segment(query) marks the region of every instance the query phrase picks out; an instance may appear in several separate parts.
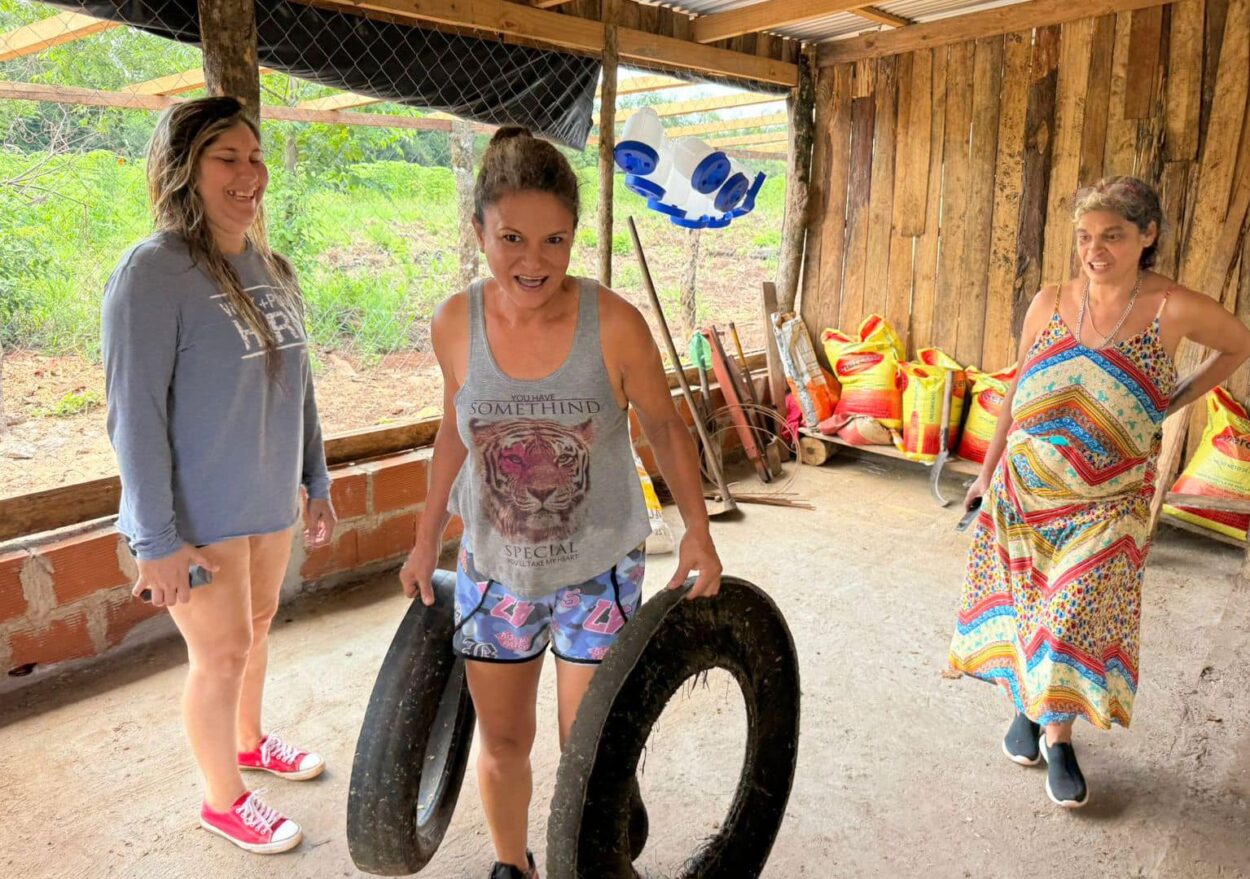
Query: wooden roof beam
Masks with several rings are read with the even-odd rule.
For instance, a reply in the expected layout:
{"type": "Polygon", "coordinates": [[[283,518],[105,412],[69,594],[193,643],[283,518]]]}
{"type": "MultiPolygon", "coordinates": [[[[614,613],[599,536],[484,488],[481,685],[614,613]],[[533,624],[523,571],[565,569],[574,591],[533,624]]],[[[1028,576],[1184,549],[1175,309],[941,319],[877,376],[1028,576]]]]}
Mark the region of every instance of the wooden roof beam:
{"type": "MultiPolygon", "coordinates": [[[[125,91],[103,91],[83,88],[22,82],[0,81],[0,100],[24,100],[71,105],[111,107],[146,110],[158,112],[178,102],[177,98],[161,95],[148,95],[125,91]]],[[[425,130],[450,131],[451,121],[447,118],[417,117],[310,110],[293,107],[262,105],[261,118],[298,122],[425,130]]]]}
{"type": "Polygon", "coordinates": [[[892,28],[908,26],[914,22],[908,19],[871,6],[867,6],[849,11],[854,15],[892,28]]]}
{"type": "MultiPolygon", "coordinates": [[[[604,42],[604,23],[499,0],[295,0],[302,3],[352,14],[364,10],[383,13],[392,17],[500,34],[533,41],[555,48],[600,56],[604,42]]],[[[700,45],[690,41],[626,28],[618,28],[619,56],[622,62],[652,67],[657,65],[699,73],[794,87],[798,80],[797,65],[760,56],[700,45]]]]}
{"type": "Polygon", "coordinates": [[[820,44],[818,48],[818,65],[823,67],[852,61],[898,54],[1053,25],[1110,14],[1165,5],[1175,0],[1087,0],[1077,3],[1066,0],[1032,0],[1026,2],[965,14],[927,23],[912,24],[895,30],[875,32],[844,40],[836,40],[820,44]]]}
{"type": "Polygon", "coordinates": [[[760,3],[730,11],[697,17],[693,23],[692,32],[695,42],[709,43],[749,33],[775,29],[842,12],[852,11],[869,5],[861,0],[766,0],[760,3]]]}
{"type": "Polygon", "coordinates": [[[118,27],[117,23],[77,13],[63,12],[7,32],[0,35],[0,62],[8,61],[25,56],[62,44],[79,40],[100,32],[118,27]]]}
{"type": "MultiPolygon", "coordinates": [[[[784,96],[756,93],[743,93],[726,95],[665,104],[654,105],[645,108],[641,107],[622,110],[616,113],[616,123],[621,124],[643,109],[652,109],[660,118],[678,116],[773,103],[785,101],[784,96]]],[[[598,124],[597,114],[594,118],[594,124],[598,124]]]]}
{"type": "MultiPolygon", "coordinates": [[[[779,125],[787,125],[789,121],[788,114],[783,112],[769,115],[737,118],[684,126],[665,128],[665,134],[669,139],[687,136],[695,136],[779,125]]],[[[588,146],[598,145],[597,137],[591,136],[588,140],[588,146]]]]}
{"type": "Polygon", "coordinates": [[[721,148],[740,146],[751,146],[757,149],[761,149],[768,145],[780,144],[784,145],[788,143],[788,134],[787,130],[781,130],[726,138],[707,140],[706,143],[710,146],[721,148]]]}
{"type": "MultiPolygon", "coordinates": [[[[202,68],[196,68],[191,70],[156,78],[125,87],[124,91],[144,95],[176,95],[205,87],[205,75],[202,68]]],[[[258,72],[262,75],[276,72],[269,68],[261,67],[258,72]]]]}
{"type": "MultiPolygon", "coordinates": [[[[617,94],[622,95],[645,93],[664,89],[689,86],[694,84],[684,80],[663,76],[639,76],[621,80],[618,85],[617,94]]],[[[381,102],[382,99],[347,92],[302,102],[296,106],[301,108],[325,110],[342,110],[381,102]]]]}

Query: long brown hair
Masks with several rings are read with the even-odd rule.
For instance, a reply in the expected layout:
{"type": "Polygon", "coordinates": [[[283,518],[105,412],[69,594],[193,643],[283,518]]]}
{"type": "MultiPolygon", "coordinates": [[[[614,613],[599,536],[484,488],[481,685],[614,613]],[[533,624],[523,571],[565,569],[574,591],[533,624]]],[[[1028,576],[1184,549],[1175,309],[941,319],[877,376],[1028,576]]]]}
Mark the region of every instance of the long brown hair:
{"type": "MultiPolygon", "coordinates": [[[[237,99],[230,97],[209,97],[177,103],[161,115],[148,147],[147,168],[149,196],[157,230],[176,234],[185,241],[194,264],[202,268],[227,296],[227,302],[265,347],[267,371],[271,378],[276,377],[280,362],[277,350],[278,340],[260,308],[244,291],[239,275],[221,251],[211,231],[196,184],[200,161],[206,149],[222,134],[242,122],[249,127],[259,142],[260,132],[237,99]]],[[[245,239],[261,256],[275,290],[289,308],[298,314],[300,294],[293,269],[288,261],[269,248],[262,206],[258,206],[257,216],[245,239]]]]}

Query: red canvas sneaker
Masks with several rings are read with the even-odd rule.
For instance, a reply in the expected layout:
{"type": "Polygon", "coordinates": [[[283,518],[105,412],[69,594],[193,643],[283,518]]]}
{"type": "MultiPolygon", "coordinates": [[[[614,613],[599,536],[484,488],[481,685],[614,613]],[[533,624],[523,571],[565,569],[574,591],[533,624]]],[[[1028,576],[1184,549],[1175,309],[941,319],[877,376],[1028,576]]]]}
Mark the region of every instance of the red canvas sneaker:
{"type": "Polygon", "coordinates": [[[286,743],[275,734],[267,734],[256,748],[251,751],[238,753],[237,760],[240,769],[267,771],[277,776],[291,780],[306,780],[317,776],[325,769],[325,763],[321,756],[293,746],[286,743]]]}
{"type": "Polygon", "coordinates": [[[204,828],[225,838],[237,846],[253,853],[270,854],[287,851],[298,845],[302,839],[302,831],[298,824],[286,818],[264,803],[256,792],[245,791],[227,812],[217,812],[205,803],[201,808],[201,824],[204,828]]]}

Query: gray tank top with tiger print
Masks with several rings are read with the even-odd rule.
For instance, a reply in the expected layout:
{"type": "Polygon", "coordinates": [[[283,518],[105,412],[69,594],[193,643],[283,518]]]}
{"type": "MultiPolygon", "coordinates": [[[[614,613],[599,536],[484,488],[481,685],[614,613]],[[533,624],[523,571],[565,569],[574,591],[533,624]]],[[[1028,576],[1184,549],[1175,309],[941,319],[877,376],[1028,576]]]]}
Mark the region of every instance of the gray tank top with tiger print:
{"type": "Polygon", "coordinates": [[[579,279],[579,311],[573,346],[563,365],[541,380],[517,380],[503,373],[493,357],[486,334],[483,301],[484,282],[474,282],[469,289],[470,338],[466,378],[455,398],[457,428],[468,454],[453,486],[449,507],[464,520],[464,540],[473,553],[475,567],[522,598],[537,598],[591,579],[613,566],[647,538],[650,530],[643,494],[633,459],[627,413],[618,406],[602,355],[599,319],[599,283],[590,279],[579,279]]]}

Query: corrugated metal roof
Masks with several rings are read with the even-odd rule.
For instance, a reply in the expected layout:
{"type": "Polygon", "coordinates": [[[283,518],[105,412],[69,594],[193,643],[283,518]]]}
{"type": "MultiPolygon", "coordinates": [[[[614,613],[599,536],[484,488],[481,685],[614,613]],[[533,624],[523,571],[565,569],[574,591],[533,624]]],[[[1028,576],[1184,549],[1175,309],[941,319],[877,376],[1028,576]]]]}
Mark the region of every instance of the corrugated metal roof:
{"type": "MultiPolygon", "coordinates": [[[[1024,2],[1028,0],[894,0],[871,4],[877,8],[917,23],[938,20],[977,11],[1024,2]]],[[[848,37],[886,27],[848,11],[833,14],[770,30],[770,32],[802,41],[815,42],[848,37]]],[[[754,5],[765,0],[681,0],[681,2],[659,4],[692,14],[707,15],[735,10],[754,5]]]]}

